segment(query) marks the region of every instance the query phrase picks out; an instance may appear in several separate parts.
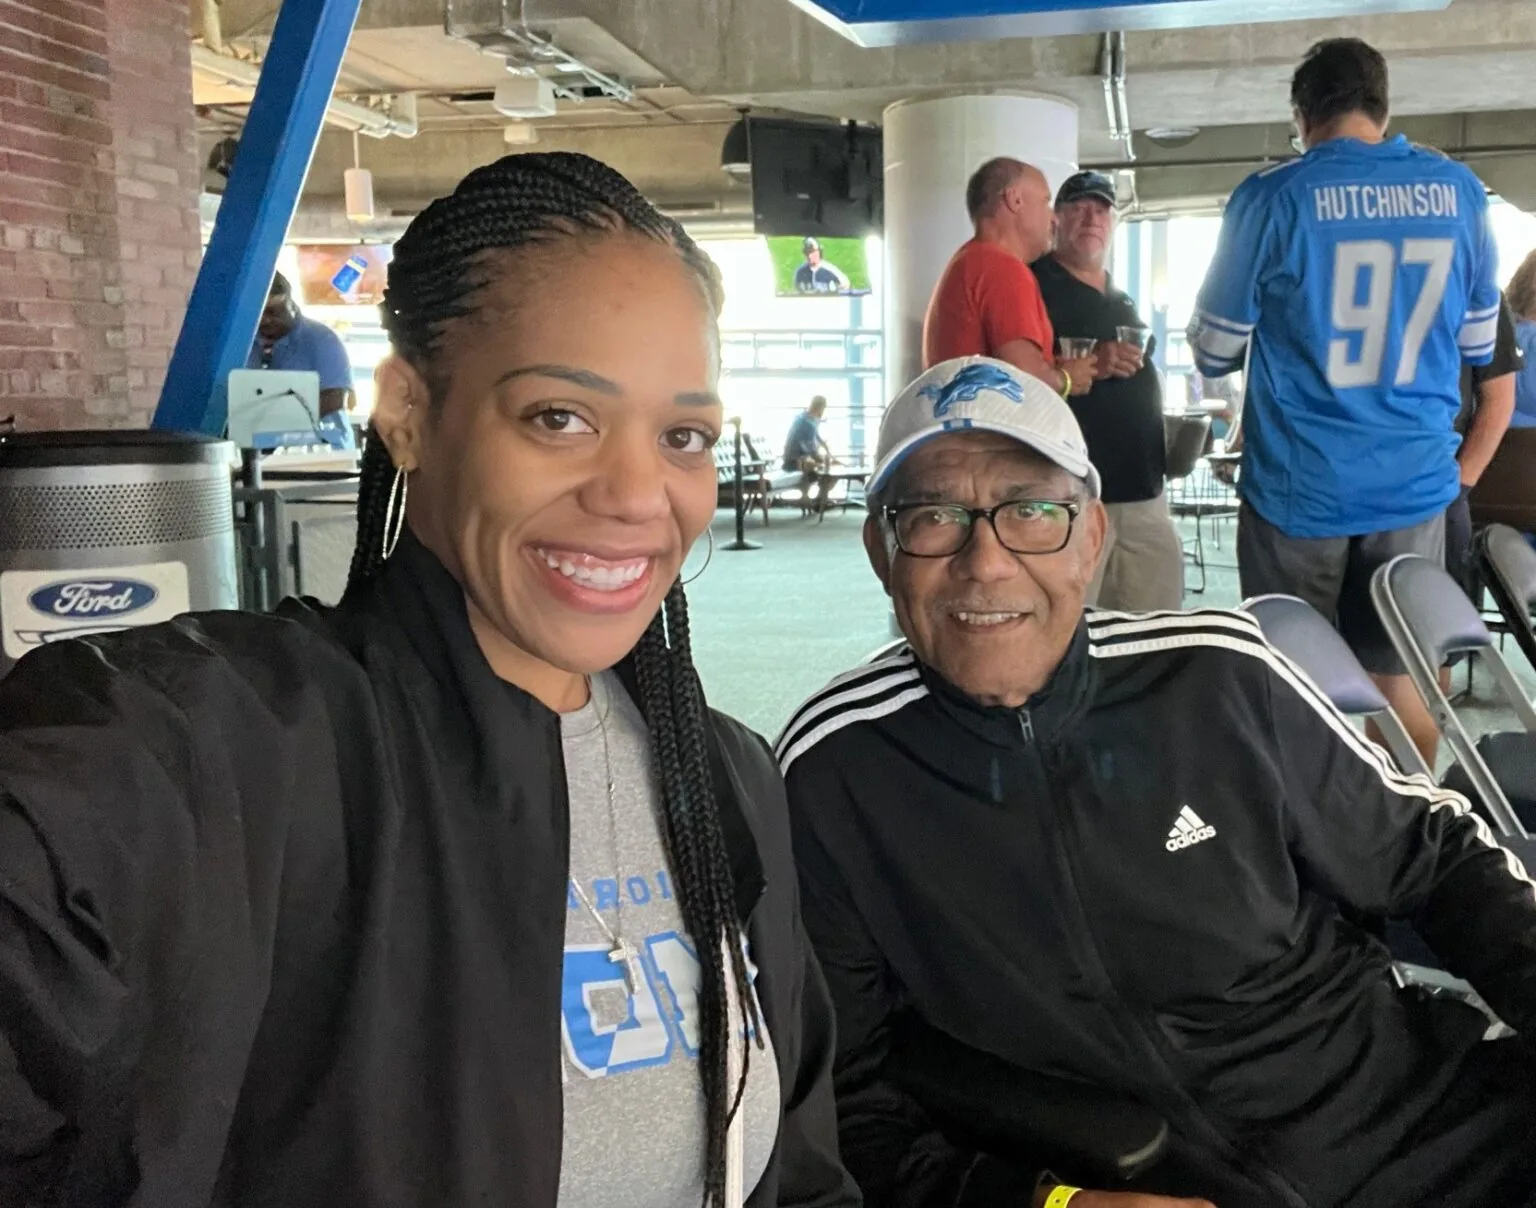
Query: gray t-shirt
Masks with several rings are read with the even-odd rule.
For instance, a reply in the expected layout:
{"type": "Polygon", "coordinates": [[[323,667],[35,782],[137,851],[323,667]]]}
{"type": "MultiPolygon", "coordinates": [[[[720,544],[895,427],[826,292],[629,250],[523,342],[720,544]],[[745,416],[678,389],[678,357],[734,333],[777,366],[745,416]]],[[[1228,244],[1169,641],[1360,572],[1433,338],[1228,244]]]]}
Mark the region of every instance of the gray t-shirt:
{"type": "MultiPolygon", "coordinates": [[[[571,847],[562,1011],[563,1150],[558,1204],[562,1208],[696,1208],[703,1197],[704,1103],[697,1067],[697,998],[699,971],[694,945],[684,930],[661,833],[660,800],[652,765],[648,731],[636,705],[614,676],[595,677],[591,702],[560,720],[569,794],[571,847]],[[577,883],[611,930],[637,949],[642,980],[632,994],[625,964],[610,960],[613,943],[574,889],[577,883]],[[613,810],[608,801],[609,763],[615,788],[613,810]]],[[[753,1046],[744,1105],[744,1189],[750,1194],[765,1169],[777,1135],[780,1086],[771,1042],[762,1051],[753,1046]]]]}

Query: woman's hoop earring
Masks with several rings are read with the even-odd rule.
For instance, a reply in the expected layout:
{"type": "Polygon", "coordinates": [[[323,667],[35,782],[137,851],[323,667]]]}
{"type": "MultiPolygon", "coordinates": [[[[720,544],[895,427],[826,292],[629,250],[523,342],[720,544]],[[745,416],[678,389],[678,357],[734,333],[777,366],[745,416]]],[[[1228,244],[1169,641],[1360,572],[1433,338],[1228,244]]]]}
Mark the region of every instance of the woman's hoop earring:
{"type": "Polygon", "coordinates": [[[397,467],[387,501],[381,551],[383,559],[387,561],[392,556],[404,527],[408,492],[408,474],[403,468],[397,467]]]}
{"type": "Polygon", "coordinates": [[[705,562],[694,574],[687,579],[679,581],[681,586],[685,586],[699,579],[708,567],[715,551],[712,528],[706,528],[706,534],[708,541],[708,550],[705,562]]]}

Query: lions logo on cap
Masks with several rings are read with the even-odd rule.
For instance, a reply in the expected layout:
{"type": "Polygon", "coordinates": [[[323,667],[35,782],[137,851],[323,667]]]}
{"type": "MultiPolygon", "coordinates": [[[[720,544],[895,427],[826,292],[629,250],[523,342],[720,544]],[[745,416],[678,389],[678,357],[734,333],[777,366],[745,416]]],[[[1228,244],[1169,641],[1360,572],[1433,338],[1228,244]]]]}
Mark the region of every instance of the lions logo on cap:
{"type": "Polygon", "coordinates": [[[944,418],[956,405],[977,399],[983,391],[995,392],[1016,403],[1023,402],[1023,387],[1014,377],[999,367],[988,364],[974,364],[962,368],[947,383],[927,385],[919,390],[919,395],[934,402],[933,412],[934,418],[944,418]]]}

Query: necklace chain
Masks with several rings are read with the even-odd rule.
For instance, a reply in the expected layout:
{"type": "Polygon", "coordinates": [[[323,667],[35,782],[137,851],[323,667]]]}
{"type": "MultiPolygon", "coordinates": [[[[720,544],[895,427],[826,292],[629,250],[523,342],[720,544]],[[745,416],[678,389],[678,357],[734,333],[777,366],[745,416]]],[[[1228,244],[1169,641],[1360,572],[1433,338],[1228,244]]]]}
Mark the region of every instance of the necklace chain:
{"type": "MultiPolygon", "coordinates": [[[[638,951],[622,934],[623,923],[621,907],[616,897],[615,908],[618,925],[612,928],[590,899],[579,880],[570,876],[570,882],[582,904],[607,937],[612,946],[608,955],[611,962],[624,966],[626,978],[631,994],[638,992],[642,977],[638,951]]],[[[588,676],[589,697],[594,707],[603,749],[610,847],[616,881],[620,873],[616,826],[616,789],[608,734],[602,701],[599,697],[597,682],[588,676]]]]}

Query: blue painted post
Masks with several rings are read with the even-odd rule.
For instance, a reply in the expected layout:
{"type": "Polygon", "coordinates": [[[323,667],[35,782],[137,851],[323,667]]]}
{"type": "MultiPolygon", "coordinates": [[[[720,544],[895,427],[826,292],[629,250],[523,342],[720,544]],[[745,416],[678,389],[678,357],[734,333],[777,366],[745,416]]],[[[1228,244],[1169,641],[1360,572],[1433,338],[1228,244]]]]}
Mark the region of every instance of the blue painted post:
{"type": "Polygon", "coordinates": [[[293,215],[362,0],[286,0],[281,8],[228,184],[173,356],[152,426],[222,435],[227,421],[229,371],[245,366],[287,229],[293,215]]]}

